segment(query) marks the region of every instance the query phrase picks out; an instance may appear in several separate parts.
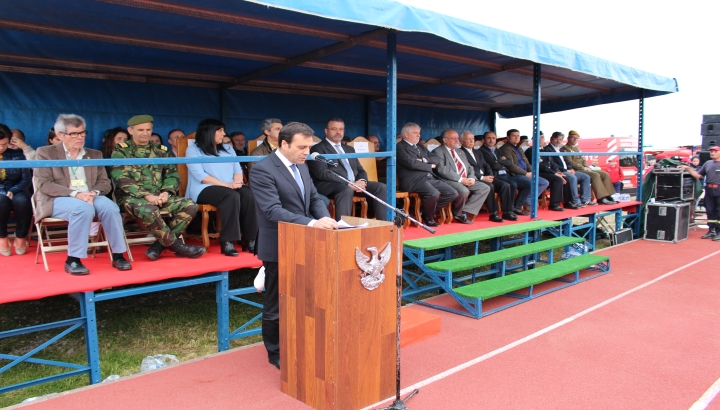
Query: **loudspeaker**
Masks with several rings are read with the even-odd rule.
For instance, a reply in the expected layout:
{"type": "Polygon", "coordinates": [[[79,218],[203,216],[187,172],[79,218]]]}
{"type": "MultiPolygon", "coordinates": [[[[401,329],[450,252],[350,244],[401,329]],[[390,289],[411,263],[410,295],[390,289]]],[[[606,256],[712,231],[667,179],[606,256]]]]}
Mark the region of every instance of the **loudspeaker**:
{"type": "Polygon", "coordinates": [[[704,151],[708,151],[710,147],[714,146],[718,146],[720,141],[720,136],[703,136],[702,146],[702,150],[704,151]]]}
{"type": "Polygon", "coordinates": [[[698,157],[699,157],[701,167],[705,162],[711,160],[710,153],[705,149],[706,150],[697,152],[698,157]]]}
{"type": "Polygon", "coordinates": [[[719,136],[720,134],[720,123],[703,123],[705,124],[701,124],[701,135],[704,136],[719,136]]]}
{"type": "Polygon", "coordinates": [[[679,203],[650,203],[647,205],[645,219],[645,234],[644,239],[652,241],[659,241],[676,243],[688,239],[690,215],[690,202],[683,202],[679,203]]]}
{"type": "Polygon", "coordinates": [[[711,123],[720,123],[720,114],[716,114],[714,115],[703,115],[703,122],[704,124],[711,123]]]}

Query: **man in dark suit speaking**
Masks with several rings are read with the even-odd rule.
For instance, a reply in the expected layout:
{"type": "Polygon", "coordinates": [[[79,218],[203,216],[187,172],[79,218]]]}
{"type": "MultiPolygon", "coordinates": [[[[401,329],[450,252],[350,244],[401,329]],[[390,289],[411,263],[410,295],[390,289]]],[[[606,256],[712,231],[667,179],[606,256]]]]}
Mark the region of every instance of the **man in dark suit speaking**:
{"type": "MultiPolygon", "coordinates": [[[[335,217],[339,221],[343,215],[352,215],[353,195],[364,195],[360,191],[337,177],[335,173],[343,176],[377,197],[385,199],[386,195],[386,185],[378,182],[368,181],[368,175],[357,158],[337,159],[338,167],[333,167],[319,161],[313,161],[308,164],[310,172],[319,193],[335,201],[335,217]]],[[[332,118],[327,121],[325,131],[325,139],[312,147],[311,152],[316,152],[323,155],[332,154],[355,153],[354,147],[342,143],[345,130],[345,125],[343,120],[339,118],[332,118]]],[[[386,209],[382,203],[370,199],[370,205],[374,212],[375,218],[381,220],[385,219],[386,209]]]]}
{"type": "Polygon", "coordinates": [[[250,176],[256,207],[259,228],[257,244],[257,255],[265,268],[265,287],[266,293],[263,311],[262,334],[270,363],[279,369],[280,363],[279,338],[278,271],[278,221],[305,225],[325,229],[337,229],[337,222],[330,217],[329,213],[312,182],[305,160],[313,143],[313,130],[305,124],[294,122],[288,124],[281,129],[278,140],[278,148],[264,159],[256,163],[250,176]]]}

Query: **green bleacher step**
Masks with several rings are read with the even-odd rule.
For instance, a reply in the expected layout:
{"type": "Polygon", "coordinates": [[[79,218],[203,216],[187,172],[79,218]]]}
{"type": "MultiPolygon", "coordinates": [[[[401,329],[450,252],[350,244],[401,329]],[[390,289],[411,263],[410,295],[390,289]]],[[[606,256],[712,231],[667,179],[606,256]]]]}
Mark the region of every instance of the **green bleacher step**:
{"type": "Polygon", "coordinates": [[[585,254],[562,261],[544,266],[534,269],[487,280],[453,289],[459,295],[465,298],[485,300],[512,292],[567,275],[575,272],[609,260],[609,257],[601,255],[585,254]]]}
{"type": "Polygon", "coordinates": [[[429,250],[440,249],[448,247],[510,235],[514,235],[537,230],[561,226],[563,221],[550,221],[538,220],[530,222],[469,231],[455,234],[450,234],[412,240],[408,240],[403,242],[404,247],[429,250]]]}
{"type": "Polygon", "coordinates": [[[527,244],[513,247],[492,252],[453,259],[429,263],[425,265],[429,268],[438,271],[447,271],[458,272],[513,259],[528,255],[583,242],[584,238],[572,237],[558,237],[527,244]]]}

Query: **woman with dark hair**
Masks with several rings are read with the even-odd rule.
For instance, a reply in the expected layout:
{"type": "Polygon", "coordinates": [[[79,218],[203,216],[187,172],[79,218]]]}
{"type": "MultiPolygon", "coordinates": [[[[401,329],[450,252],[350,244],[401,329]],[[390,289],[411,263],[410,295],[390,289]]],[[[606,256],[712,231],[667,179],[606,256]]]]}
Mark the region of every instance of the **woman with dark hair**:
{"type": "Polygon", "coordinates": [[[62,142],[60,138],[55,133],[53,128],[50,128],[50,129],[47,136],[47,146],[60,144],[62,142]]]}
{"type": "Polygon", "coordinates": [[[128,135],[126,130],[120,127],[112,128],[104,132],[103,143],[101,149],[102,154],[105,159],[111,158],[114,150],[117,144],[125,142],[128,140],[128,135]]]}
{"type": "MultiPolygon", "coordinates": [[[[238,256],[237,252],[232,243],[242,238],[243,250],[254,251],[258,228],[255,212],[255,204],[253,194],[249,187],[243,185],[243,175],[238,161],[219,163],[203,163],[187,164],[188,170],[188,184],[185,196],[192,199],[199,204],[209,204],[217,207],[220,214],[222,227],[220,237],[221,252],[227,256],[238,256]]],[[[186,157],[236,157],[235,153],[230,145],[222,144],[225,126],[221,121],[213,119],[206,119],[199,123],[195,137],[195,144],[187,146],[186,157]]]]}
{"type": "Polygon", "coordinates": [[[17,149],[8,149],[12,132],[6,125],[0,123],[0,256],[11,256],[10,245],[7,230],[10,214],[13,210],[16,224],[14,245],[16,254],[20,255],[25,254],[28,245],[26,239],[28,235],[32,213],[30,195],[27,190],[31,183],[31,177],[30,168],[2,168],[2,163],[6,161],[26,159],[22,151],[17,149]]]}

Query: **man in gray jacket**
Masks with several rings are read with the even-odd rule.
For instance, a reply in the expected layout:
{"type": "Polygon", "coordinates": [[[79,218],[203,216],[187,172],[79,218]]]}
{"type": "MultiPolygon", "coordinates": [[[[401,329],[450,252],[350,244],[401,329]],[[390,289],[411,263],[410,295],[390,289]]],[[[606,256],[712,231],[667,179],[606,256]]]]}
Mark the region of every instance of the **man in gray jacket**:
{"type": "Polygon", "coordinates": [[[468,219],[468,214],[477,215],[490,192],[490,188],[486,184],[478,183],[478,179],[464,154],[460,149],[459,134],[453,130],[444,130],[441,135],[444,144],[432,151],[431,156],[437,163],[435,171],[438,177],[457,191],[464,200],[462,207],[454,207],[453,212],[455,220],[467,224],[473,223],[468,219]]]}

